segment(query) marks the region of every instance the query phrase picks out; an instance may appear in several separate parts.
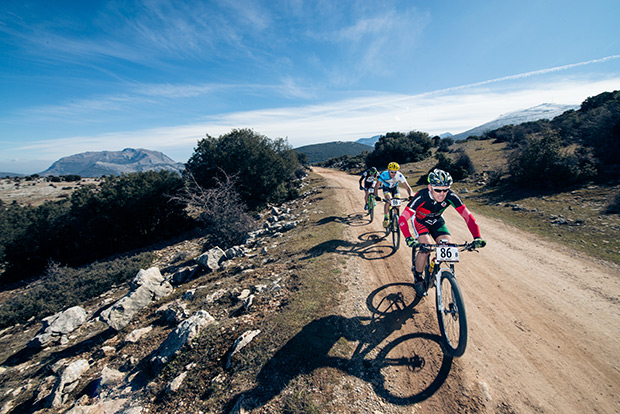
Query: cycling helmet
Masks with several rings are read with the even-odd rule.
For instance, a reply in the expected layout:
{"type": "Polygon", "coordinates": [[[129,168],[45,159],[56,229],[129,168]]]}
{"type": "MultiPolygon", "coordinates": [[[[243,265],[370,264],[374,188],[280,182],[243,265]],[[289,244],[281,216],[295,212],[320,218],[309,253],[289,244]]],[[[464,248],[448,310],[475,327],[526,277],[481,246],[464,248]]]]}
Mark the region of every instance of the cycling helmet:
{"type": "Polygon", "coordinates": [[[439,169],[434,169],[428,176],[428,181],[432,187],[443,186],[450,187],[453,182],[453,179],[449,173],[439,169]]]}
{"type": "Polygon", "coordinates": [[[399,164],[395,162],[390,162],[388,165],[388,170],[393,171],[398,171],[400,168],[399,164]]]}
{"type": "Polygon", "coordinates": [[[371,167],[373,168],[370,168],[369,173],[371,175],[376,175],[378,172],[376,168],[375,167],[371,167]]]}

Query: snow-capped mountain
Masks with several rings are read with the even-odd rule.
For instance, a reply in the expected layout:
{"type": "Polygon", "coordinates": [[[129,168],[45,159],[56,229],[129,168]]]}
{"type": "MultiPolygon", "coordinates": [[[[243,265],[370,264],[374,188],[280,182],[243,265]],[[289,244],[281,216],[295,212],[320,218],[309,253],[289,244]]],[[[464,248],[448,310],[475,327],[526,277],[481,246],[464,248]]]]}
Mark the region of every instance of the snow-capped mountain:
{"type": "Polygon", "coordinates": [[[536,121],[542,119],[552,119],[561,114],[569,110],[577,110],[581,105],[564,105],[545,103],[540,105],[530,108],[501,115],[496,119],[464,132],[455,135],[450,138],[457,140],[464,139],[470,136],[479,136],[489,131],[511,124],[515,125],[527,122],[536,121]]]}

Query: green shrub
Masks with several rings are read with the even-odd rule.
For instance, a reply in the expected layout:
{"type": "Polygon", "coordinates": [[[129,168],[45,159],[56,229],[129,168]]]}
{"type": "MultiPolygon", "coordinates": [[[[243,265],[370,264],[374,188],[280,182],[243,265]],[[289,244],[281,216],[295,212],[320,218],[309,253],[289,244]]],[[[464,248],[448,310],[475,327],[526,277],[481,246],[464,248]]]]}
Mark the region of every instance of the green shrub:
{"type": "Polygon", "coordinates": [[[216,138],[208,136],[200,141],[185,167],[185,176],[191,174],[198,185],[204,188],[212,188],[217,180],[224,181],[226,176],[237,177],[237,190],[242,200],[250,209],[254,210],[268,203],[280,203],[285,201],[288,193],[286,189],[288,181],[295,179],[295,172],[300,166],[299,159],[296,153],[284,139],[278,139],[272,140],[249,129],[234,129],[229,133],[216,138]]]}
{"type": "Polygon", "coordinates": [[[529,135],[523,144],[513,151],[509,158],[509,171],[511,175],[511,182],[523,188],[556,190],[561,189],[585,182],[595,176],[596,168],[588,150],[582,146],[572,151],[562,145],[558,135],[552,131],[548,131],[541,135],[529,135]]]}
{"type": "Polygon", "coordinates": [[[98,296],[107,291],[113,286],[132,279],[140,269],[146,269],[150,267],[155,257],[154,253],[146,252],[96,263],[80,268],[73,268],[61,266],[53,261],[49,264],[42,279],[36,282],[21,295],[12,297],[0,306],[0,329],[19,323],[23,323],[32,317],[38,320],[98,296]]]}
{"type": "Polygon", "coordinates": [[[390,132],[380,138],[375,145],[375,150],[366,156],[366,166],[375,166],[382,171],[391,162],[406,163],[415,162],[423,160],[430,156],[430,149],[433,145],[433,141],[427,133],[416,131],[411,131],[406,135],[400,132],[390,132]]]}

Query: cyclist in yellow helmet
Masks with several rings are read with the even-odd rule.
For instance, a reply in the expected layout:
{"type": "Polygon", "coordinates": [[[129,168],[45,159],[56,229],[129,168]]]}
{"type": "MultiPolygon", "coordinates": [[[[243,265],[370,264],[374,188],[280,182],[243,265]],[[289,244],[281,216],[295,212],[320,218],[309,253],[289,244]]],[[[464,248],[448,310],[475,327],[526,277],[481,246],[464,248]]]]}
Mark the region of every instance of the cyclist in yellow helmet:
{"type": "Polygon", "coordinates": [[[380,174],[375,185],[375,193],[376,195],[380,185],[383,192],[383,198],[388,202],[384,203],[384,218],[383,225],[386,229],[389,225],[388,212],[389,214],[389,200],[394,196],[400,196],[399,189],[399,182],[404,184],[410,198],[412,196],[413,192],[404,175],[399,171],[400,167],[398,163],[394,162],[390,162],[387,169],[380,174]]]}

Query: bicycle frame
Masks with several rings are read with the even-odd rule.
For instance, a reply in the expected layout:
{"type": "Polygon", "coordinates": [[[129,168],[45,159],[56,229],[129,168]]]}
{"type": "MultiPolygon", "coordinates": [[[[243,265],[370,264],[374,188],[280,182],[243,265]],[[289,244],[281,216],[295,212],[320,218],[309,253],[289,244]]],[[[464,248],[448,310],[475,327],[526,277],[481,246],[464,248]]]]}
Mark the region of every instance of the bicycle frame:
{"type": "MultiPolygon", "coordinates": [[[[438,244],[421,244],[425,249],[430,251],[424,271],[424,283],[426,291],[434,286],[436,290],[436,310],[444,348],[447,354],[456,357],[463,356],[467,343],[467,322],[463,296],[455,276],[454,263],[459,261],[458,252],[466,250],[470,251],[475,250],[473,243],[456,244],[452,243],[442,243],[438,244]]],[[[416,248],[412,248],[412,272],[415,268],[416,248]]]]}
{"type": "Polygon", "coordinates": [[[386,229],[386,237],[392,232],[392,238],[394,249],[397,250],[399,246],[400,242],[400,229],[398,221],[400,214],[400,206],[403,200],[398,196],[392,196],[389,200],[383,199],[384,203],[389,203],[388,215],[389,223],[388,227],[386,229]]]}

